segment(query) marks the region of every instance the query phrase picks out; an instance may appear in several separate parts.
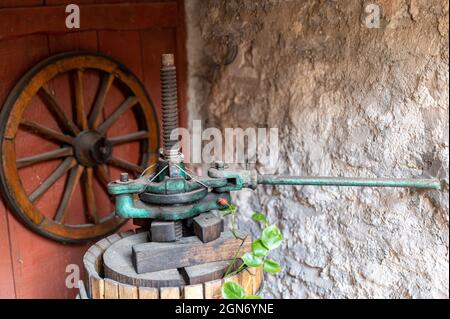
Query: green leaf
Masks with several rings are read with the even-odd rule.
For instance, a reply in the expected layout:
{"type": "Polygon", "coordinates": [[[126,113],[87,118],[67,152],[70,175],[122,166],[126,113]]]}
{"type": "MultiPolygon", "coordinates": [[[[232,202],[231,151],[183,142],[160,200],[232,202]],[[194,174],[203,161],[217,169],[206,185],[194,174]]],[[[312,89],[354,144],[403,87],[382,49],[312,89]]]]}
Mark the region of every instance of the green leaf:
{"type": "Polygon", "coordinates": [[[281,271],[282,269],[280,265],[277,262],[270,259],[266,259],[264,263],[263,270],[268,273],[277,273],[281,271]]]}
{"type": "Polygon", "coordinates": [[[254,212],[253,216],[252,214],[252,219],[257,222],[260,222],[266,225],[267,224],[267,220],[265,216],[265,215],[260,212],[254,212]]]}
{"type": "Polygon", "coordinates": [[[247,295],[243,298],[246,299],[261,299],[261,297],[257,295],[247,295]]]}
{"type": "Polygon", "coordinates": [[[268,251],[268,250],[259,239],[252,242],[252,250],[253,254],[257,257],[264,257],[267,255],[268,251]]]}
{"type": "Polygon", "coordinates": [[[282,233],[276,225],[272,225],[264,229],[260,238],[265,247],[269,249],[270,250],[277,248],[281,243],[283,239],[282,233]]]}
{"type": "Polygon", "coordinates": [[[224,299],[244,299],[245,295],[245,291],[243,287],[242,287],[238,284],[232,281],[228,281],[227,283],[226,281],[222,287],[221,292],[224,299]]]}
{"type": "Polygon", "coordinates": [[[245,253],[241,258],[245,264],[249,267],[257,267],[261,265],[263,261],[262,258],[256,256],[252,253],[245,253]]]}

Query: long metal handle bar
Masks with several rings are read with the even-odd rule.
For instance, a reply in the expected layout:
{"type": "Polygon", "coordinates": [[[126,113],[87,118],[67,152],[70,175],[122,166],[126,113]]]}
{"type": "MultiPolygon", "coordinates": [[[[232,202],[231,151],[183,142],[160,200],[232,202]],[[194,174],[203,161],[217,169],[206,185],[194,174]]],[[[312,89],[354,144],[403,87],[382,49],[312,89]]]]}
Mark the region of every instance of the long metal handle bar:
{"type": "Polygon", "coordinates": [[[274,185],[302,185],[325,186],[348,186],[371,187],[394,187],[417,188],[423,188],[440,189],[441,185],[440,181],[436,179],[423,179],[413,178],[407,179],[369,178],[357,178],[335,177],[307,177],[293,176],[271,175],[258,175],[257,180],[257,184],[274,185]]]}

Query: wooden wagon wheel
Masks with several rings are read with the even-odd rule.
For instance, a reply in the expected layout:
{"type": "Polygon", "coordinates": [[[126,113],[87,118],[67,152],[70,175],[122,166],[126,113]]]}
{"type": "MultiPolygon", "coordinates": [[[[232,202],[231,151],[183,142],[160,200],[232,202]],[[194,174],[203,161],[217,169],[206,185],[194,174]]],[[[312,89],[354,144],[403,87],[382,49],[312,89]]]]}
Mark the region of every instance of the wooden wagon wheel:
{"type": "Polygon", "coordinates": [[[104,55],[88,52],[69,52],[53,56],[41,62],[26,73],[11,92],[0,113],[0,148],[1,154],[0,177],[2,192],[13,213],[30,228],[40,234],[55,240],[74,243],[81,242],[106,235],[116,230],[127,221],[117,218],[112,211],[106,216],[99,216],[94,185],[102,185],[104,190],[111,179],[110,174],[111,166],[138,176],[145,167],[156,161],[159,144],[159,129],[153,104],[142,84],[134,74],[123,65],[104,55]],[[16,150],[16,136],[21,131],[54,143],[57,147],[43,153],[22,157],[18,156],[16,150]],[[39,165],[58,162],[54,170],[32,190],[26,190],[19,171],[32,166],[39,170],[39,165]],[[55,122],[57,128],[25,118],[25,111],[29,107],[33,99],[38,99],[44,106],[55,122]],[[56,211],[50,214],[39,209],[36,205],[46,192],[50,191],[57,181],[64,186],[56,211]],[[71,112],[66,112],[55,91],[51,87],[51,83],[59,76],[65,76],[70,79],[71,103],[71,112]],[[110,137],[108,132],[114,124],[129,112],[136,121],[136,131],[110,137]],[[115,146],[123,147],[127,143],[135,143],[139,149],[139,159],[134,163],[114,155],[115,146]],[[112,89],[122,93],[123,100],[108,116],[105,109],[105,102],[112,89]],[[86,82],[87,74],[97,74],[98,79],[91,105],[87,105],[85,95],[87,87],[86,82]],[[83,195],[84,212],[71,212],[69,206],[76,189],[83,195]],[[70,214],[83,214],[84,223],[70,224],[66,222],[70,214]]]}

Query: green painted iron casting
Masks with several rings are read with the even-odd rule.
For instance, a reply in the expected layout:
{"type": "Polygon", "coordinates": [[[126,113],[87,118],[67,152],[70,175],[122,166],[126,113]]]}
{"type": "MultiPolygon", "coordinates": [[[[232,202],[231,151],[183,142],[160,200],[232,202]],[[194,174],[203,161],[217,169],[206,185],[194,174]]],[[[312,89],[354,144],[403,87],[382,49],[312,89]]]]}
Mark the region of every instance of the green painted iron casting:
{"type": "Polygon", "coordinates": [[[117,195],[115,199],[116,207],[116,214],[121,217],[126,219],[131,218],[147,218],[170,221],[175,220],[181,220],[199,215],[204,212],[220,209],[225,207],[218,203],[219,199],[223,198],[230,202],[230,197],[229,193],[218,194],[210,193],[201,200],[190,204],[164,206],[166,205],[153,205],[147,204],[140,200],[133,198],[133,194],[125,194],[117,195]]]}
{"type": "Polygon", "coordinates": [[[368,178],[357,178],[335,177],[312,177],[265,175],[259,175],[257,179],[257,184],[270,185],[299,185],[322,186],[345,186],[368,187],[401,187],[439,189],[441,188],[441,184],[439,180],[435,179],[417,179],[413,178],[409,179],[398,179],[376,178],[372,179],[368,178]]]}

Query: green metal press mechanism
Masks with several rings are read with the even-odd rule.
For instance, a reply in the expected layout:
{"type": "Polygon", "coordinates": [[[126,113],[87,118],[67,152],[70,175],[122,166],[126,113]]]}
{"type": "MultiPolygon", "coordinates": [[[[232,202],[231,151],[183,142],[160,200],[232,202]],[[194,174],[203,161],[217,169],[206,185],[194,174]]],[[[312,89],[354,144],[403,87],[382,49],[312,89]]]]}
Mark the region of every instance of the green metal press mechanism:
{"type": "Polygon", "coordinates": [[[178,127],[178,115],[176,77],[176,71],[173,55],[167,54],[162,56],[161,78],[162,94],[163,134],[163,147],[160,151],[160,157],[153,174],[149,175],[142,174],[140,178],[134,180],[130,179],[127,173],[122,173],[120,179],[109,184],[108,189],[110,194],[115,195],[116,209],[116,214],[123,218],[147,218],[159,221],[179,221],[188,219],[209,211],[224,208],[223,203],[230,200],[230,192],[248,188],[254,189],[259,185],[299,185],[332,186],[385,187],[399,187],[441,189],[440,181],[433,179],[378,179],[356,178],[326,177],[311,177],[268,175],[260,175],[250,170],[230,170],[226,168],[223,162],[216,162],[214,167],[210,168],[206,176],[197,176],[187,171],[183,162],[183,155],[180,151],[180,146],[178,141],[170,139],[171,132],[178,127]]]}

